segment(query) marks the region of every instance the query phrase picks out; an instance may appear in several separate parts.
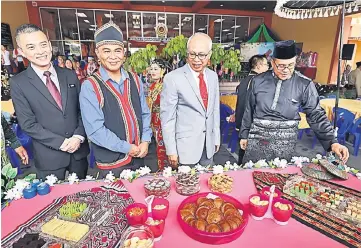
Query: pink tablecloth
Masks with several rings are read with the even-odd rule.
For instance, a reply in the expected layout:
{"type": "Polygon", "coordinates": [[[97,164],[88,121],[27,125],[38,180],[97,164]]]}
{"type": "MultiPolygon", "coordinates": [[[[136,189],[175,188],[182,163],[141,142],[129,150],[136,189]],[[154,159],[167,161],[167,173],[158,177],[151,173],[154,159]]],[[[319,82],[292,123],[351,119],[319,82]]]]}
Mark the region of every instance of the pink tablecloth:
{"type": "MultiPolygon", "coordinates": [[[[334,248],[344,246],[322,234],[292,219],[287,226],[279,226],[270,220],[256,221],[250,218],[249,223],[241,237],[232,243],[222,245],[222,248],[231,248],[246,247],[250,248],[293,247],[306,248],[304,247],[321,248],[331,247],[334,248]]],[[[44,208],[56,198],[91,188],[99,186],[101,183],[93,182],[86,182],[76,185],[56,185],[48,196],[38,196],[29,200],[22,199],[11,203],[8,207],[3,210],[1,215],[2,237],[6,236],[18,226],[24,223],[39,211],[44,208]]],[[[199,248],[211,246],[193,240],[183,233],[176,219],[176,211],[179,204],[185,197],[177,194],[174,189],[174,181],[170,199],[170,210],[162,240],[156,243],[156,248],[182,248],[186,247],[191,248],[195,247],[199,248]]],[[[235,180],[233,192],[230,194],[244,204],[248,202],[248,196],[256,192],[252,177],[253,170],[243,170],[245,171],[228,172],[235,180]]],[[[146,178],[136,180],[133,183],[125,182],[124,183],[136,202],[144,202],[145,195],[143,185],[146,178]]],[[[348,181],[338,181],[339,184],[356,189],[361,189],[361,181],[352,176],[348,181]]],[[[210,176],[206,174],[202,176],[201,192],[209,191],[205,180],[210,176]]],[[[291,167],[281,171],[285,173],[292,173],[299,172],[299,168],[291,167]]]]}

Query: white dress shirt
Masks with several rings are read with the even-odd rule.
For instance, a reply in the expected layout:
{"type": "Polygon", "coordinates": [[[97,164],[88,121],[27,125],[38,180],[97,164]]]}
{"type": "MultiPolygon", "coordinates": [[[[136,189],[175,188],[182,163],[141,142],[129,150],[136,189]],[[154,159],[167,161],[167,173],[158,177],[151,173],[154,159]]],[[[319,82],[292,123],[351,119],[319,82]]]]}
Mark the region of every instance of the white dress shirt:
{"type": "Polygon", "coordinates": [[[10,59],[10,55],[9,51],[6,50],[2,52],[3,59],[4,61],[4,65],[11,65],[10,59]]]}
{"type": "MultiPolygon", "coordinates": [[[[188,66],[190,71],[191,71],[196,83],[197,88],[199,89],[199,80],[200,82],[199,77],[200,73],[195,71],[191,68],[189,64],[186,65],[188,66]]],[[[203,71],[203,76],[206,86],[208,92],[208,86],[206,74],[204,69],[203,71]]]]}
{"type": "MultiPolygon", "coordinates": [[[[51,63],[49,70],[48,68],[47,72],[48,70],[51,74],[50,77],[51,79],[54,83],[58,90],[61,96],[61,93],[60,86],[57,74],[55,69],[51,63]]],[[[44,74],[45,71],[41,70],[37,68],[31,64],[31,66],[35,72],[39,77],[45,85],[46,87],[46,78],[47,78],[44,74]]],[[[83,143],[85,139],[83,136],[79,135],[73,135],[73,137],[75,137],[81,140],[81,143],[83,143]]]]}

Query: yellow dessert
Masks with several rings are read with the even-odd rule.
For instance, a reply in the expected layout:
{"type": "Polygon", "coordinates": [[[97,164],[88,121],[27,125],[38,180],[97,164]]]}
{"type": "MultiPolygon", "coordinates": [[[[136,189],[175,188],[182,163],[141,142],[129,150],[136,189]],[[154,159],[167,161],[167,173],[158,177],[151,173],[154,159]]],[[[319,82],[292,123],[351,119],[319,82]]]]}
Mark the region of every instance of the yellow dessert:
{"type": "Polygon", "coordinates": [[[56,218],[54,218],[42,226],[41,231],[46,234],[50,235],[63,239],[71,241],[76,242],[80,241],[89,230],[89,226],[84,224],[75,223],[75,222],[66,221],[56,218]]]}

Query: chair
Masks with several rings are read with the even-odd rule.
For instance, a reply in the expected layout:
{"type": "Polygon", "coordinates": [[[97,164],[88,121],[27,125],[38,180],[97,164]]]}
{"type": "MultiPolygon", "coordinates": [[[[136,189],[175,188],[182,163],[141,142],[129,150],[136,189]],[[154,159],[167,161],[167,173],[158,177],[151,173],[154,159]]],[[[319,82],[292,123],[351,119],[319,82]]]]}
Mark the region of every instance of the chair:
{"type": "Polygon", "coordinates": [[[327,98],[332,99],[334,99],[338,97],[335,95],[328,95],[327,98]]]}
{"type": "MultiPolygon", "coordinates": [[[[349,131],[353,125],[353,122],[355,118],[355,114],[351,113],[349,110],[342,108],[337,108],[336,114],[337,118],[337,121],[336,126],[338,127],[337,134],[337,138],[340,143],[341,144],[345,144],[346,135],[349,131]]],[[[333,108],[333,113],[335,113],[335,108],[333,108]]]]}
{"type": "Polygon", "coordinates": [[[9,146],[6,146],[6,152],[8,156],[10,162],[13,167],[18,169],[18,175],[22,174],[23,173],[20,168],[21,164],[20,160],[17,154],[13,148],[9,146]]]}
{"type": "Polygon", "coordinates": [[[234,153],[236,149],[238,141],[239,141],[239,130],[238,130],[235,128],[234,128],[231,135],[231,138],[228,144],[228,148],[231,148],[231,153],[234,153]]]}
{"type": "Polygon", "coordinates": [[[321,100],[327,98],[324,96],[319,96],[320,101],[321,100]]]}
{"type": "Polygon", "coordinates": [[[14,124],[13,127],[13,129],[19,141],[23,147],[24,147],[28,154],[30,160],[34,158],[32,150],[32,139],[28,135],[24,133],[18,124],[14,124]]]}
{"type": "Polygon", "coordinates": [[[90,151],[89,160],[89,164],[91,168],[94,168],[96,163],[95,159],[94,152],[91,146],[90,147],[90,151]]]}
{"type": "Polygon", "coordinates": [[[351,129],[350,128],[350,133],[355,136],[354,143],[353,148],[354,146],[354,151],[353,155],[356,156],[358,156],[358,152],[361,144],[361,118],[358,118],[354,123],[351,129]]]}

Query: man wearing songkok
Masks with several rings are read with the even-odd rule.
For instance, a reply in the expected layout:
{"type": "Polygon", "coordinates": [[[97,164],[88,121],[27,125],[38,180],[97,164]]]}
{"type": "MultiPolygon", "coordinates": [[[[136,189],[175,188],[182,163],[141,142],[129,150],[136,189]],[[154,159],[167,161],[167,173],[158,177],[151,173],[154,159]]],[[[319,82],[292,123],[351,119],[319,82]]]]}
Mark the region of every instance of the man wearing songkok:
{"type": "Polygon", "coordinates": [[[122,67],[125,55],[122,30],[114,23],[110,22],[102,26],[95,32],[96,54],[100,61],[100,65],[99,70],[86,80],[82,85],[80,96],[80,104],[85,130],[91,142],[91,149],[93,150],[97,166],[102,178],[111,171],[117,176],[123,169],[136,169],[144,165],[143,158],[147,155],[152,133],[150,126],[151,115],[145,99],[143,88],[137,75],[128,72],[122,67]]]}
{"type": "Polygon", "coordinates": [[[271,64],[274,70],[255,76],[251,85],[252,89],[248,92],[246,109],[243,118],[240,133],[240,144],[241,148],[246,150],[243,162],[253,161],[257,161],[261,159],[271,160],[277,157],[289,160],[294,155],[297,139],[298,125],[300,120],[299,109],[301,106],[306,115],[307,121],[325,150],[335,152],[345,163],[350,155],[347,148],[337,143],[334,130],[330,122],[327,118],[324,110],[320,107],[318,94],[314,84],[311,80],[295,70],[296,62],[296,47],[294,41],[283,41],[275,43],[275,47],[271,64]]]}

